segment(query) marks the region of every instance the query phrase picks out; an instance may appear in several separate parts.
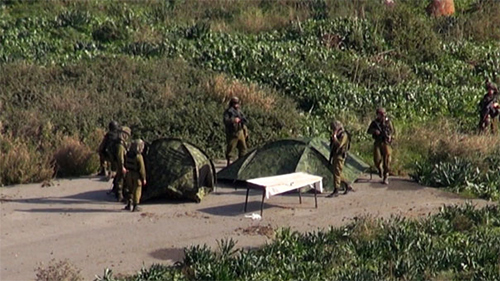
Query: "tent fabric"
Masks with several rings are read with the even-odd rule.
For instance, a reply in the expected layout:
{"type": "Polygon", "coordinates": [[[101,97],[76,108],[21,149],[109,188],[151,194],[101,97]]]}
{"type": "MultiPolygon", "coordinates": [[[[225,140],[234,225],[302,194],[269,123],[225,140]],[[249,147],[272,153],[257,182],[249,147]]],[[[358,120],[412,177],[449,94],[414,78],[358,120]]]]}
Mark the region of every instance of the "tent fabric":
{"type": "Polygon", "coordinates": [[[144,201],[155,198],[187,199],[200,202],[205,195],[212,191],[215,185],[216,177],[215,167],[213,163],[203,151],[194,145],[180,139],[174,138],[165,138],[156,140],[149,145],[145,158],[145,162],[147,174],[147,185],[143,191],[141,200],[144,201]]]}
{"type": "MultiPolygon", "coordinates": [[[[287,139],[270,142],[259,148],[253,150],[227,167],[221,170],[217,175],[217,179],[223,181],[244,181],[249,179],[272,176],[297,172],[303,172],[323,177],[323,185],[325,190],[329,191],[333,190],[333,170],[332,166],[328,161],[330,151],[329,144],[326,140],[319,138],[313,138],[311,139],[287,139]]],[[[359,175],[371,167],[350,152],[345,162],[342,178],[345,182],[351,183],[357,179],[359,175]]]]}

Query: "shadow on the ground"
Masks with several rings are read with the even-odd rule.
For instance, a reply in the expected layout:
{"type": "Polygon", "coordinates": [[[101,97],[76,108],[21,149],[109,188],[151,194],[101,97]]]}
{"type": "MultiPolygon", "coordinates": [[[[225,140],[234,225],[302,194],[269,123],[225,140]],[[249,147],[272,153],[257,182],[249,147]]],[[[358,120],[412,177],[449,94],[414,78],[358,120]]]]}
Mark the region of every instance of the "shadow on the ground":
{"type": "MultiPolygon", "coordinates": [[[[244,211],[245,203],[243,200],[241,203],[230,204],[228,205],[224,205],[198,209],[197,211],[217,216],[242,216],[246,213],[254,212],[255,213],[260,213],[261,203],[260,201],[249,201],[248,203],[246,212],[244,211]]],[[[280,207],[275,205],[264,202],[263,208],[264,210],[269,208],[276,207],[280,207]]]]}
{"type": "Polygon", "coordinates": [[[50,196],[50,197],[23,198],[4,198],[0,200],[3,202],[14,202],[18,203],[41,204],[90,204],[88,203],[102,204],[102,202],[116,202],[115,198],[112,194],[108,194],[109,190],[96,190],[92,191],[84,192],[67,196],[59,197],[50,196]]]}
{"type": "Polygon", "coordinates": [[[161,248],[149,253],[150,256],[156,259],[163,260],[163,261],[172,260],[173,262],[182,261],[184,257],[184,248],[161,248]]]}
{"type": "Polygon", "coordinates": [[[45,213],[108,213],[127,212],[120,206],[122,205],[117,205],[117,208],[112,210],[108,209],[86,208],[34,208],[26,210],[17,210],[15,211],[22,212],[45,213]]]}

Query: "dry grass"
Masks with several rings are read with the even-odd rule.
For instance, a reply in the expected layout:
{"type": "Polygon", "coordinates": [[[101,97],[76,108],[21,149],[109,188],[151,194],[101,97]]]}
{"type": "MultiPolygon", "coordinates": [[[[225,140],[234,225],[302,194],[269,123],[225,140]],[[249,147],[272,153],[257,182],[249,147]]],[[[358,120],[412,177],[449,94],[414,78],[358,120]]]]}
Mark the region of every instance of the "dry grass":
{"type": "Polygon", "coordinates": [[[29,147],[27,141],[9,136],[0,135],[0,142],[2,145],[0,151],[0,184],[2,185],[19,184],[33,182],[37,182],[51,179],[53,175],[53,167],[49,158],[29,147]]]}
{"type": "Polygon", "coordinates": [[[36,281],[78,281],[85,280],[81,274],[81,270],[76,268],[74,265],[67,260],[59,261],[52,259],[46,267],[42,264],[35,270],[36,274],[36,281]]]}
{"type": "Polygon", "coordinates": [[[75,137],[64,137],[61,146],[54,152],[54,158],[56,162],[57,172],[58,176],[73,176],[86,175],[96,171],[98,167],[98,162],[97,155],[90,148],[75,137]]]}
{"type": "Polygon", "coordinates": [[[463,158],[472,160],[485,157],[497,151],[500,146],[500,138],[497,136],[488,135],[466,134],[460,132],[448,121],[445,120],[435,123],[431,126],[422,126],[414,130],[413,136],[407,135],[407,139],[415,145],[420,145],[430,154],[436,157],[442,158],[443,161],[453,157],[463,158]]]}
{"type": "Polygon", "coordinates": [[[239,97],[243,104],[251,104],[263,108],[267,111],[272,110],[276,101],[274,97],[267,94],[261,90],[254,84],[246,84],[237,80],[231,80],[223,75],[217,75],[206,84],[206,89],[208,93],[218,100],[227,104],[233,96],[239,97]]]}

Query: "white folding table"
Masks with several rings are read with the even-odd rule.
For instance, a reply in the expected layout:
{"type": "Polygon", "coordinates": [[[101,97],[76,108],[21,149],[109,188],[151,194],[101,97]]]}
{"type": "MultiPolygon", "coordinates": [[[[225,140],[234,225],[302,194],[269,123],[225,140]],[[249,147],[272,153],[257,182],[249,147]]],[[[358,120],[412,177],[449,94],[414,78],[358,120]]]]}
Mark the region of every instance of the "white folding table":
{"type": "Polygon", "coordinates": [[[248,199],[250,189],[262,190],[262,198],[260,215],[262,216],[263,210],[264,199],[275,195],[284,193],[288,191],[295,190],[299,190],[299,202],[302,203],[301,194],[301,188],[309,186],[314,189],[315,203],[315,208],[317,208],[317,193],[323,193],[322,177],[301,172],[296,173],[292,173],[275,176],[266,177],[251,179],[247,180],[247,188],[244,211],[246,212],[247,209],[248,199]]]}

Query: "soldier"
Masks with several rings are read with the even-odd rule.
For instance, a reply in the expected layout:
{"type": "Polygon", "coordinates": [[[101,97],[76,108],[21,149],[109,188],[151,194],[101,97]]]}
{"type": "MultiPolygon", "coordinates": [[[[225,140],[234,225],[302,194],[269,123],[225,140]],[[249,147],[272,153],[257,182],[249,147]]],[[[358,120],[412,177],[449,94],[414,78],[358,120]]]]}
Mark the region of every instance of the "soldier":
{"type": "Polygon", "coordinates": [[[229,165],[232,152],[236,147],[238,150],[238,157],[241,157],[246,154],[247,146],[246,142],[248,137],[248,130],[246,126],[247,120],[244,114],[240,109],[240,102],[238,97],[232,97],[229,103],[228,107],[225,111],[223,115],[223,121],[225,126],[226,140],[227,143],[226,154],[227,165],[229,165]]]}
{"type": "Polygon", "coordinates": [[[111,153],[113,157],[112,161],[113,161],[112,165],[116,168],[116,174],[113,181],[113,191],[118,202],[122,202],[124,199],[123,193],[124,195],[123,184],[124,176],[126,172],[126,168],[124,167],[125,157],[127,150],[128,146],[127,142],[131,134],[131,129],[128,127],[122,127],[119,133],[119,137],[117,141],[113,143],[111,153]]]}
{"type": "Polygon", "coordinates": [[[118,122],[113,120],[108,125],[108,131],[105,135],[99,146],[98,150],[100,163],[100,169],[99,176],[104,176],[108,175],[111,179],[111,173],[117,168],[111,167],[112,157],[110,149],[112,144],[119,138],[119,126],[118,122]],[[109,174],[106,172],[109,171],[109,174]]]}
{"type": "Polygon", "coordinates": [[[391,121],[387,116],[386,112],[384,108],[378,108],[376,111],[376,119],[372,121],[368,128],[367,133],[371,134],[374,140],[374,149],[373,153],[374,157],[374,163],[380,177],[383,178],[383,183],[388,185],[388,178],[390,170],[391,156],[392,149],[391,144],[393,140],[393,135],[395,131],[391,121]]]}
{"type": "Polygon", "coordinates": [[[497,134],[498,118],[496,118],[499,114],[499,110],[500,106],[496,101],[498,94],[498,90],[494,85],[487,81],[486,85],[487,93],[483,97],[478,106],[480,115],[479,125],[479,129],[480,133],[487,133],[489,128],[491,133],[495,135],[497,134]]]}
{"type": "Polygon", "coordinates": [[[143,158],[142,153],[144,149],[144,142],[139,139],[132,142],[129,150],[126,155],[125,165],[126,171],[125,179],[125,183],[130,192],[128,193],[127,204],[124,210],[129,210],[133,212],[142,210],[138,207],[140,200],[142,191],[142,187],[146,185],[146,173],[145,166],[143,158]]]}
{"type": "MultiPolygon", "coordinates": [[[[342,184],[342,180],[341,176],[348,150],[350,146],[350,140],[348,134],[344,129],[342,123],[338,121],[333,121],[331,127],[332,133],[330,139],[330,150],[329,163],[333,166],[334,182],[334,187],[333,192],[326,197],[334,197],[338,196],[338,190],[342,184]]],[[[347,193],[349,189],[353,189],[347,184],[345,193],[347,193]]]]}

